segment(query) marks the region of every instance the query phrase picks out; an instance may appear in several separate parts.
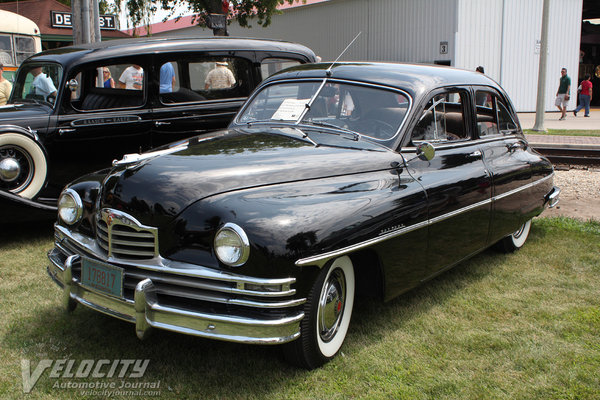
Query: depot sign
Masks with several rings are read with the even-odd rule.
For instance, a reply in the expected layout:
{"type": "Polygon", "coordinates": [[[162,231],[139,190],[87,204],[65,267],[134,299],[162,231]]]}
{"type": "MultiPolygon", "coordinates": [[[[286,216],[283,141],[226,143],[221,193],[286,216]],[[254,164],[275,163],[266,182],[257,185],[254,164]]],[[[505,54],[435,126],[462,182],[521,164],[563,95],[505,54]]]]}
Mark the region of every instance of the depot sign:
{"type": "MultiPolygon", "coordinates": [[[[51,11],[51,27],[56,28],[72,28],[72,13],[69,12],[51,11]]],[[[116,30],[116,15],[99,15],[99,21],[100,29],[105,30],[116,30]]]]}

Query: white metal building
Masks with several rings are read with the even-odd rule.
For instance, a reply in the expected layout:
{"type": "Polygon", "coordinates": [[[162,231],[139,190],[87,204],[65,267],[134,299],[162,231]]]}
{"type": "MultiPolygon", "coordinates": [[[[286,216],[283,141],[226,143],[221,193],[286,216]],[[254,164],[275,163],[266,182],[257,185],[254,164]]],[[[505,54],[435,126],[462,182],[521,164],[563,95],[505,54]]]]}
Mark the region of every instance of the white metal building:
{"type": "MultiPolygon", "coordinates": [[[[234,23],[228,29],[231,36],[248,36],[280,39],[298,42],[310,47],[325,60],[334,60],[358,32],[363,32],[352,47],[342,56],[341,60],[389,61],[446,64],[471,70],[480,65],[485,66],[485,73],[500,83],[510,95],[518,111],[535,111],[536,103],[543,0],[331,0],[287,9],[282,14],[273,16],[270,27],[241,28],[234,23]]],[[[548,76],[546,90],[546,111],[555,110],[554,100],[561,68],[566,67],[572,82],[571,94],[575,95],[578,69],[583,0],[550,0],[548,76]]],[[[154,35],[193,35],[212,36],[211,30],[194,27],[154,35]]]]}

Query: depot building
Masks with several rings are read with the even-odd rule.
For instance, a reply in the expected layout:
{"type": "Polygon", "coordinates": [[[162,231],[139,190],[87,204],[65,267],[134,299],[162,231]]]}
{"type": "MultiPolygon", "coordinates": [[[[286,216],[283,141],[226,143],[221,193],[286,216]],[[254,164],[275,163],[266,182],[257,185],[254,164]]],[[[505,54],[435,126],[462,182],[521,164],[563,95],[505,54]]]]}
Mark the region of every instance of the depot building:
{"type": "MultiPolygon", "coordinates": [[[[41,35],[42,49],[44,50],[67,46],[73,44],[72,17],[71,8],[55,0],[25,0],[16,2],[0,3],[0,10],[6,10],[23,16],[33,21],[39,27],[41,35]]],[[[100,23],[102,40],[107,40],[132,37],[129,34],[119,31],[117,17],[114,15],[100,15],[100,23]]]]}

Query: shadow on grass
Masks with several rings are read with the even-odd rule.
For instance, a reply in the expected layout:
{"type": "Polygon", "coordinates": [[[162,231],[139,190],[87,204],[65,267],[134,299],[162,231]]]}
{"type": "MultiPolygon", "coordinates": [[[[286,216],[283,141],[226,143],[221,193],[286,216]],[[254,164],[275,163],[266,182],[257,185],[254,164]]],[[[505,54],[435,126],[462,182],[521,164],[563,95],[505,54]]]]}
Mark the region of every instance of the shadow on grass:
{"type": "Polygon", "coordinates": [[[28,222],[16,224],[2,224],[0,227],[0,245],[18,243],[22,243],[34,240],[41,240],[53,237],[54,228],[53,227],[54,221],[39,221],[35,222],[28,222]]]}
{"type": "MultiPolygon", "coordinates": [[[[59,307],[60,290],[53,287],[55,298],[49,303],[37,304],[15,320],[8,322],[5,337],[0,339],[4,347],[32,360],[34,366],[40,359],[110,359],[151,359],[143,381],[162,381],[162,395],[186,397],[219,398],[246,398],[272,396],[280,392],[282,387],[297,385],[301,388],[303,382],[313,376],[319,376],[319,371],[307,372],[290,366],[284,362],[277,346],[254,346],[209,340],[155,329],[147,340],[141,341],[136,338],[134,325],[100,314],[81,305],[69,315],[59,307]]],[[[324,367],[325,371],[338,368],[339,364],[358,362],[352,350],[385,337],[426,312],[433,306],[442,305],[458,291],[483,279],[490,274],[497,262],[501,262],[504,256],[492,250],[487,250],[413,290],[385,304],[373,299],[360,299],[356,302],[343,360],[337,359],[324,367]]],[[[52,391],[52,384],[47,377],[40,385],[48,391],[52,391]]],[[[536,228],[532,232],[532,239],[536,239],[536,228]]]]}

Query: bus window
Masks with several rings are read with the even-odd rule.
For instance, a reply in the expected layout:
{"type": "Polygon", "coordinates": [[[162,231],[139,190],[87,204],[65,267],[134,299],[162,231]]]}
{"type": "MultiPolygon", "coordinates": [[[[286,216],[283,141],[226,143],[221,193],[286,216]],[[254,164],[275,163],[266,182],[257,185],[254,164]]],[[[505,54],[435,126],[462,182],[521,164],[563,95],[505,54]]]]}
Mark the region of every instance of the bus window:
{"type": "Polygon", "coordinates": [[[21,64],[25,59],[32,55],[36,53],[35,44],[34,38],[30,37],[22,36],[15,36],[15,52],[16,56],[17,64],[21,64]]]}

